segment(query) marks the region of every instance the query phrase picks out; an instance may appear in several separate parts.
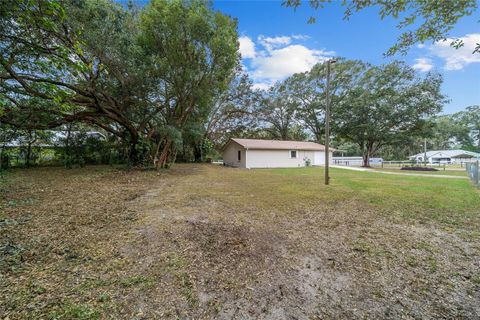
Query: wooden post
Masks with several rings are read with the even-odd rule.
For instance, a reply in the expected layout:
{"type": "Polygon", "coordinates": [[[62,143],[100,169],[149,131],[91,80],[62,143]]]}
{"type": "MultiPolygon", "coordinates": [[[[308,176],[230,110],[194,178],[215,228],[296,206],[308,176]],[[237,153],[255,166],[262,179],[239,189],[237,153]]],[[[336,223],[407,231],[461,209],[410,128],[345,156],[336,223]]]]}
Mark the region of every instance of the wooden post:
{"type": "Polygon", "coordinates": [[[330,97],[329,93],[330,75],[330,65],[336,61],[330,58],[327,62],[327,67],[326,90],[326,101],[325,124],[325,185],[329,185],[329,150],[330,130],[329,124],[330,120],[330,97]]]}
{"type": "Polygon", "coordinates": [[[476,166],[474,166],[474,168],[475,172],[474,170],[475,183],[477,187],[479,186],[480,174],[480,162],[478,159],[476,162],[476,166]]]}
{"type": "Polygon", "coordinates": [[[424,165],[426,168],[427,156],[427,140],[425,137],[424,144],[424,165]]]}

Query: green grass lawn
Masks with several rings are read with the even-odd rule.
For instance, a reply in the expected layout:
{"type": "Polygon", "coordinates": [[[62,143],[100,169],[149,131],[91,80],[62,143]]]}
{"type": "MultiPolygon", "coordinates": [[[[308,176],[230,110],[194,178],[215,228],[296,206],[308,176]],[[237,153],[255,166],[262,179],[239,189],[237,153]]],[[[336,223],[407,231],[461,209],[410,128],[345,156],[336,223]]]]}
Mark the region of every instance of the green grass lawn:
{"type": "Polygon", "coordinates": [[[442,179],[426,177],[387,175],[365,172],[360,172],[343,169],[331,168],[331,186],[323,186],[323,168],[289,169],[256,170],[255,174],[260,175],[266,174],[281,175],[288,175],[291,179],[288,184],[292,197],[298,197],[307,201],[312,198],[322,198],[328,201],[345,201],[351,199],[376,205],[381,209],[390,211],[421,220],[431,219],[458,223],[458,219],[478,218],[478,210],[480,206],[479,190],[475,189],[467,179],[442,179]],[[309,190],[306,194],[303,185],[309,185],[309,190]],[[452,221],[452,215],[457,216],[452,221]],[[436,208],[440,212],[433,212],[436,208]]]}
{"type": "Polygon", "coordinates": [[[480,191],[472,186],[468,179],[448,179],[392,175],[336,169],[331,169],[331,185],[323,185],[323,168],[241,170],[212,165],[177,164],[172,169],[160,171],[128,171],[102,166],[68,170],[61,168],[16,169],[3,176],[0,186],[0,313],[9,319],[221,319],[230,318],[257,319],[300,318],[477,318],[480,314],[480,275],[478,268],[480,257],[480,191]]]}

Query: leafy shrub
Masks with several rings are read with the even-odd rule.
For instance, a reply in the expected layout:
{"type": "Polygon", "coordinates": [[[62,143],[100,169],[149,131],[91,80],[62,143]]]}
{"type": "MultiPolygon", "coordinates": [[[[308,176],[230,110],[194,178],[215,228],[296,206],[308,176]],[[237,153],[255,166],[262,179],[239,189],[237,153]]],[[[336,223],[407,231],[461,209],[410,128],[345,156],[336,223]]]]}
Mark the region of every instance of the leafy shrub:
{"type": "Polygon", "coordinates": [[[304,158],[305,164],[306,168],[307,167],[311,166],[311,160],[308,158],[304,158]]]}
{"type": "Polygon", "coordinates": [[[10,156],[6,153],[2,153],[1,157],[0,162],[1,163],[0,170],[5,169],[11,168],[10,167],[10,156]]]}
{"type": "MultiPolygon", "coordinates": [[[[67,138],[61,139],[59,146],[57,149],[57,155],[61,160],[64,166],[68,168],[78,167],[82,167],[88,164],[110,164],[110,165],[126,163],[126,155],[122,146],[117,146],[114,141],[109,141],[103,138],[89,134],[85,131],[76,131],[67,138]]],[[[138,149],[142,149],[141,145],[138,149]]]]}

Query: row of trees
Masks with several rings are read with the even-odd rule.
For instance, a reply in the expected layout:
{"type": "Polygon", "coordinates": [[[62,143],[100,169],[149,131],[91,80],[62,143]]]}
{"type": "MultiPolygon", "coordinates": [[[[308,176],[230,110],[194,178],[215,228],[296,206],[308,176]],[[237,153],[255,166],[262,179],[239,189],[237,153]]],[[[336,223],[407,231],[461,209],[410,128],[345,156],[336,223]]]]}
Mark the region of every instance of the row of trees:
{"type": "MultiPolygon", "coordinates": [[[[480,152],[480,106],[470,106],[464,111],[449,115],[438,115],[447,99],[441,92],[442,76],[431,72],[422,78],[410,67],[401,61],[379,66],[374,66],[363,62],[340,59],[333,67],[330,86],[332,107],[332,137],[334,146],[350,155],[363,154],[364,165],[368,165],[369,158],[374,155],[390,159],[404,159],[409,155],[423,151],[424,141],[427,140],[429,149],[444,149],[459,148],[480,152]]],[[[274,85],[267,91],[253,90],[246,76],[231,84],[227,95],[223,95],[215,110],[214,123],[222,123],[219,127],[207,125],[204,137],[220,148],[229,137],[236,136],[289,140],[312,140],[324,143],[326,66],[320,63],[305,73],[296,74],[274,85]]]]}
{"type": "Polygon", "coordinates": [[[92,131],[90,126],[79,123],[71,123],[65,126],[51,130],[25,129],[2,124],[0,132],[0,169],[4,169],[21,166],[28,167],[38,165],[63,165],[68,168],[75,166],[83,166],[87,164],[125,164],[125,156],[129,153],[122,145],[120,140],[116,139],[113,135],[108,136],[98,131],[92,131]]]}
{"type": "Polygon", "coordinates": [[[433,133],[428,141],[434,149],[445,149],[456,148],[456,147],[476,152],[480,152],[480,105],[468,106],[465,110],[449,115],[444,115],[438,116],[433,119],[435,126],[433,133]]]}
{"type": "MultiPolygon", "coordinates": [[[[324,138],[326,69],[321,62],[307,72],[296,74],[276,84],[266,91],[253,89],[252,83],[239,66],[238,42],[235,21],[213,10],[205,1],[182,1],[154,0],[141,9],[130,4],[125,8],[110,0],[63,1],[51,0],[21,1],[7,0],[0,3],[0,139],[4,143],[19,136],[29,141],[28,133],[51,129],[67,131],[73,127],[85,130],[100,130],[114,149],[134,164],[153,164],[163,168],[176,159],[203,161],[231,137],[312,140],[323,143],[324,138]]],[[[330,86],[332,103],[332,135],[334,146],[351,154],[363,154],[365,166],[370,156],[377,155],[397,159],[418,151],[424,138],[428,138],[432,146],[442,148],[461,146],[471,150],[480,149],[479,106],[471,107],[464,112],[449,116],[436,116],[447,99],[440,92],[442,77],[432,72],[421,78],[412,68],[401,62],[375,66],[363,62],[339,59],[333,67],[330,86]]],[[[80,159],[69,151],[64,155],[66,160],[80,159]]]]}
{"type": "MultiPolygon", "coordinates": [[[[429,136],[432,132],[433,125],[431,118],[440,111],[446,100],[440,90],[442,79],[440,75],[431,73],[422,78],[411,68],[401,61],[379,66],[375,66],[359,61],[340,60],[333,66],[330,85],[332,112],[332,137],[337,147],[350,149],[362,154],[366,166],[370,157],[386,147],[410,144],[416,138],[429,136]]],[[[266,92],[250,90],[249,98],[249,109],[245,118],[249,129],[242,132],[244,136],[287,140],[310,139],[323,143],[325,133],[325,110],[326,68],[325,64],[319,63],[307,72],[294,75],[276,84],[266,92]]]]}

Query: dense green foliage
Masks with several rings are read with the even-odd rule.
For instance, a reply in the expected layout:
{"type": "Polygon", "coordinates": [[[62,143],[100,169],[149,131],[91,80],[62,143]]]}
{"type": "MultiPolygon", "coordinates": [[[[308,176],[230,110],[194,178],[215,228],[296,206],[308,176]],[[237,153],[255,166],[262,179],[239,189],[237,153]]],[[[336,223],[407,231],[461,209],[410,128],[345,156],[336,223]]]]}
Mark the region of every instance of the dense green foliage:
{"type": "Polygon", "coordinates": [[[435,117],[434,122],[435,126],[433,130],[432,139],[429,141],[434,149],[440,149],[459,148],[476,152],[480,152],[480,105],[468,106],[464,111],[457,112],[451,115],[444,115],[435,117]]]}
{"type": "Polygon", "coordinates": [[[365,70],[357,85],[351,89],[336,109],[334,120],[337,135],[358,144],[361,149],[364,161],[364,166],[368,166],[370,157],[378,151],[382,146],[400,144],[416,136],[424,136],[429,125],[428,118],[441,111],[445,98],[440,92],[442,80],[439,75],[429,74],[423,79],[416,76],[412,68],[402,63],[397,62],[377,67],[370,67],[365,70]]]}
{"type": "MultiPolygon", "coordinates": [[[[325,137],[324,124],[324,120],[326,101],[326,74],[327,72],[325,63],[318,63],[310,71],[292,76],[285,81],[285,85],[298,106],[297,113],[297,117],[302,125],[307,128],[313,135],[316,141],[323,142],[325,137]]],[[[331,95],[331,104],[335,106],[339,105],[345,98],[347,94],[355,85],[365,68],[365,64],[360,61],[353,61],[340,59],[335,64],[331,71],[330,89],[331,95]]]]}
{"type": "Polygon", "coordinates": [[[187,130],[188,135],[184,135],[183,149],[181,154],[184,160],[192,158],[189,154],[189,148],[195,161],[204,161],[206,156],[218,156],[214,150],[220,150],[230,137],[249,136],[251,129],[257,127],[256,111],[260,101],[260,94],[252,89],[252,84],[247,75],[239,72],[231,81],[227,90],[217,95],[213,101],[208,113],[201,119],[192,117],[187,126],[187,130]]]}
{"type": "Polygon", "coordinates": [[[110,0],[93,1],[25,1],[6,1],[1,3],[0,58],[0,80],[1,123],[23,128],[40,129],[57,128],[73,122],[81,122],[101,129],[130,146],[129,159],[135,163],[152,162],[161,167],[174,159],[185,125],[190,118],[208,114],[213,97],[226,88],[238,63],[236,21],[213,10],[205,1],[154,1],[140,10],[134,8],[126,9],[110,0]]]}
{"type": "Polygon", "coordinates": [[[175,158],[176,146],[181,145],[184,128],[191,132],[191,124],[203,123],[210,112],[215,96],[226,90],[238,61],[238,49],[236,23],[228,17],[213,11],[201,1],[192,1],[188,6],[178,0],[174,2],[155,0],[150,3],[141,15],[141,43],[152,63],[152,84],[154,88],[153,94],[158,96],[153,103],[160,112],[149,121],[148,136],[155,142],[154,149],[156,153],[151,157],[158,160],[160,166],[164,166],[169,158],[175,158]]]}

